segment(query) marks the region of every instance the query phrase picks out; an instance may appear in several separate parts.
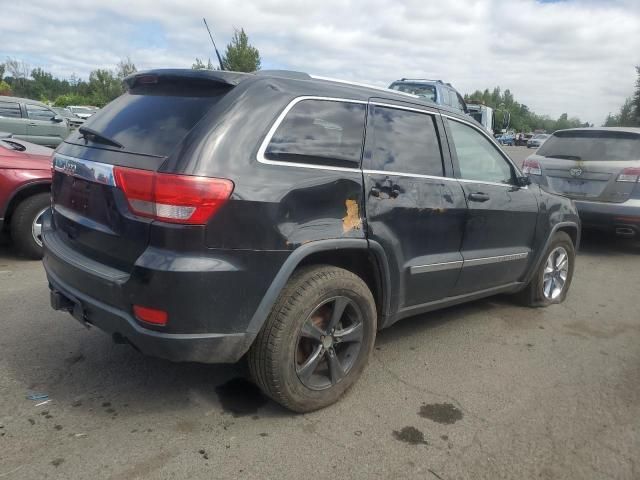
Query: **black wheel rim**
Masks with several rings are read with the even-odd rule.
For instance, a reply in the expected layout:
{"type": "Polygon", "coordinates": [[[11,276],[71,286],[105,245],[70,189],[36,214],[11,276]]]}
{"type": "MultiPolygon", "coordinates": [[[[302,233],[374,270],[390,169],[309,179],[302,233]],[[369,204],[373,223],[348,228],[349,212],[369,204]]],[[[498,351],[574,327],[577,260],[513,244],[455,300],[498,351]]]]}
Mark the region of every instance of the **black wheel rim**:
{"type": "Polygon", "coordinates": [[[337,296],[326,300],[319,304],[306,319],[300,330],[297,340],[295,362],[296,373],[300,381],[308,388],[315,390],[323,390],[334,386],[346,377],[355,364],[360,352],[364,336],[364,325],[361,310],[355,302],[346,296],[337,296]]]}

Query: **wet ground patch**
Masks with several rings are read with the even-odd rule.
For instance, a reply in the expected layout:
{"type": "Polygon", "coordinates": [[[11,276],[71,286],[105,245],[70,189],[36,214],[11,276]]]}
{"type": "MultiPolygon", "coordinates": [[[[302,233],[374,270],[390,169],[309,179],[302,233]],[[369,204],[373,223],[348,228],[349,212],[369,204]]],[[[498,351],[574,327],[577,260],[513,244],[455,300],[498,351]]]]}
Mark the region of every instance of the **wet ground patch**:
{"type": "Polygon", "coordinates": [[[397,440],[413,445],[417,445],[421,444],[428,445],[428,442],[425,440],[424,433],[412,426],[408,426],[403,428],[399,431],[393,431],[393,435],[397,440]]]}
{"type": "Polygon", "coordinates": [[[463,412],[451,403],[437,403],[435,404],[422,404],[418,413],[422,417],[431,420],[437,423],[446,424],[452,424],[462,419],[463,417],[463,412]]]}
{"type": "Polygon", "coordinates": [[[236,417],[248,416],[257,413],[258,409],[266,404],[268,400],[254,384],[243,378],[233,378],[227,382],[216,387],[215,389],[223,409],[236,417]]]}

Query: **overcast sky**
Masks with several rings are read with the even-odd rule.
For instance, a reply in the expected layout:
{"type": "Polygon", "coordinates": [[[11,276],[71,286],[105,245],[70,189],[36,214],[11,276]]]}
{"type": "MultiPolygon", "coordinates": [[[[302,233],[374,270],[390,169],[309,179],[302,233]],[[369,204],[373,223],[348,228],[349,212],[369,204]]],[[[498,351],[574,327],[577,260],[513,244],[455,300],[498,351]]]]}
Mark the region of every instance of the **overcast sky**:
{"type": "Polygon", "coordinates": [[[3,21],[0,33],[0,62],[9,55],[64,77],[74,74],[85,79],[92,69],[115,67],[121,57],[129,56],[139,69],[159,67],[190,67],[195,57],[215,59],[201,17],[206,16],[221,51],[232,35],[233,27],[244,27],[252,43],[260,50],[264,68],[284,68],[385,86],[399,77],[439,78],[452,83],[463,94],[497,85],[511,89],[517,99],[538,113],[557,117],[563,112],[600,125],[608,112],[615,112],[632,92],[635,79],[634,65],[640,64],[640,0],[570,0],[562,1],[522,0],[375,0],[349,1],[255,0],[103,0],[99,2],[78,0],[1,0],[3,21]]]}

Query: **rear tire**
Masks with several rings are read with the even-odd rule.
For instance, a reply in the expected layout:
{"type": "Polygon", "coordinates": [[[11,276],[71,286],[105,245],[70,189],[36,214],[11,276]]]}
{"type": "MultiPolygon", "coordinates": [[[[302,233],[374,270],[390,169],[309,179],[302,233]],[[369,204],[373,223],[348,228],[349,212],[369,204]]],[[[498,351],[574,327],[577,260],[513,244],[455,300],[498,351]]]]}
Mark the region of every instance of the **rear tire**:
{"type": "Polygon", "coordinates": [[[376,329],[376,310],[372,293],[361,278],[349,271],[336,267],[324,265],[317,265],[302,268],[295,272],[281,293],[270,314],[248,354],[248,361],[251,377],[266,395],[290,410],[302,413],[323,408],[334,403],[357,381],[366,365],[375,341],[376,329]]]}
{"type": "Polygon", "coordinates": [[[531,307],[544,307],[564,301],[571,285],[575,264],[575,247],[569,235],[564,232],[556,232],[545,252],[541,263],[530,282],[523,290],[516,294],[518,299],[523,305],[531,307]],[[562,255],[566,255],[566,271],[562,265],[562,255]]]}
{"type": "Polygon", "coordinates": [[[11,236],[14,243],[20,252],[25,256],[32,259],[42,259],[43,253],[41,234],[41,220],[42,214],[50,207],[50,193],[44,192],[26,198],[15,208],[11,220],[11,236]]]}

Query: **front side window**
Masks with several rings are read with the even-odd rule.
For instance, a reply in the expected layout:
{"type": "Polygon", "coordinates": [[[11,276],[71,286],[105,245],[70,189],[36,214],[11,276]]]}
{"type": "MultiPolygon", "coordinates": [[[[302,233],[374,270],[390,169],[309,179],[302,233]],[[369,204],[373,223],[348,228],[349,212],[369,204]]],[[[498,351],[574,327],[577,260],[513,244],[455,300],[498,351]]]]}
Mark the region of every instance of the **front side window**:
{"type": "Polygon", "coordinates": [[[443,176],[442,156],[435,123],[434,116],[430,114],[378,106],[374,106],[370,120],[372,126],[367,128],[367,136],[371,132],[372,141],[368,143],[367,159],[370,169],[403,173],[436,176],[443,176]]]}
{"type": "Polygon", "coordinates": [[[482,134],[473,128],[457,121],[447,120],[451,132],[453,145],[457,156],[461,179],[495,183],[514,184],[513,168],[492,143],[482,134]]]}
{"type": "Polygon", "coordinates": [[[355,168],[359,167],[361,156],[366,106],[365,104],[337,101],[308,99],[296,103],[274,133],[264,153],[264,157],[269,160],[355,168]]]}
{"type": "Polygon", "coordinates": [[[11,118],[21,118],[21,112],[20,107],[18,103],[10,102],[0,102],[0,117],[11,118]]]}
{"type": "Polygon", "coordinates": [[[56,115],[53,111],[47,108],[36,105],[26,105],[28,118],[35,120],[51,120],[56,115]]]}

